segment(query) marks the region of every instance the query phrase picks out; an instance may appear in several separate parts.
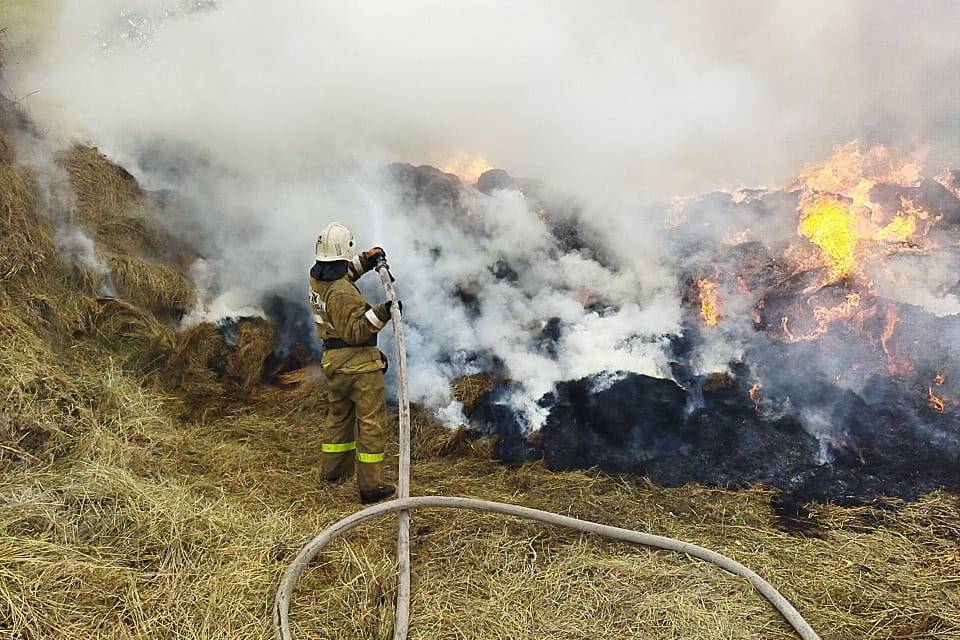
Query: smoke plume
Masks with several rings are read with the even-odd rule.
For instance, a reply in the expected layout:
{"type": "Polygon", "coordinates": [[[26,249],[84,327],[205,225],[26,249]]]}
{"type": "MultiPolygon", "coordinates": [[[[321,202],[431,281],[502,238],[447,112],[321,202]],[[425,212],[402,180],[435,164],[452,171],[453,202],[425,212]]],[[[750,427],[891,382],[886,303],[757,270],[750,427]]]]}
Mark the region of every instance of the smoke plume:
{"type": "MultiPolygon", "coordinates": [[[[64,142],[90,142],[176,205],[161,222],[196,246],[205,259],[195,270],[207,297],[190,321],[252,311],[270,295],[302,300],[315,236],[332,219],[350,225],[363,245],[385,246],[408,314],[413,397],[459,421],[448,383],[464,373],[494,369],[522,383],[517,402],[534,428],[543,419],[537,401],[558,382],[611,370],[667,376],[672,337],[683,333],[676,245],[667,239],[661,203],[675,196],[746,185],[785,184],[805,163],[826,157],[835,144],[853,137],[905,146],[925,145],[932,165],[960,164],[960,139],[957,135],[960,46],[947,26],[958,21],[960,6],[952,2],[759,2],[493,2],[456,5],[435,1],[351,3],[233,0],[68,0],[44,4],[42,21],[21,5],[9,82],[34,117],[50,135],[64,142]],[[384,168],[389,162],[424,162],[458,155],[483,156],[491,164],[560,188],[453,189],[452,202],[424,201],[405,192],[402,170],[384,168]],[[561,233],[564,223],[577,227],[575,242],[561,233]]],[[[743,354],[743,337],[716,332],[692,361],[705,372],[743,354]]],[[[714,237],[706,222],[684,228],[686,240],[714,237]]],[[[951,313],[957,299],[935,298],[940,315],[951,313]]],[[[919,269],[906,262],[893,267],[907,280],[919,269]]],[[[900,295],[904,302],[924,305],[923,291],[900,295]]],[[[931,292],[938,276],[920,268],[931,292]]],[[[365,288],[371,299],[381,296],[375,281],[365,288]]],[[[755,231],[771,221],[747,220],[755,231]]],[[[721,291],[729,306],[737,292],[721,291]]],[[[797,227],[776,225],[785,236],[797,227]]]]}

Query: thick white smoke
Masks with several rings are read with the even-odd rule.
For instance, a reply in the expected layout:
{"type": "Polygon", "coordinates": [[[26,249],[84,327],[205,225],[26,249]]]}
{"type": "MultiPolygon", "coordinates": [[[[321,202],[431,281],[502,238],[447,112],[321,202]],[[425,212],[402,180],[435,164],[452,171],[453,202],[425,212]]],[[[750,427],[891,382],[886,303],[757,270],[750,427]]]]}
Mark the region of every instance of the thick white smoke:
{"type": "MultiPolygon", "coordinates": [[[[859,135],[902,142],[927,139],[933,160],[957,160],[958,136],[929,136],[956,121],[958,44],[946,25],[957,23],[960,7],[953,2],[845,2],[518,2],[446,3],[435,0],[330,4],[307,0],[68,0],[43,3],[42,31],[17,38],[25,44],[5,71],[17,97],[37,92],[23,103],[43,128],[64,141],[87,141],[127,168],[149,189],[165,189],[193,215],[164,221],[196,242],[206,259],[196,275],[210,295],[200,313],[216,315],[256,305],[268,291],[293,296],[304,290],[315,235],[331,219],[349,224],[364,245],[382,244],[394,265],[410,323],[414,397],[455,415],[447,385],[453,377],[490,364],[472,359],[477,353],[499,360],[534,401],[558,380],[610,369],[657,373],[665,366],[664,336],[679,329],[680,303],[660,232],[662,219],[640,203],[726,185],[782,183],[805,161],[825,156],[834,143],[859,135]],[[375,170],[387,161],[420,161],[466,149],[516,174],[540,177],[578,195],[593,243],[604,247],[605,261],[585,252],[561,252],[530,204],[518,191],[465,192],[472,218],[465,225],[399,199],[375,170]],[[535,338],[544,320],[555,317],[565,326],[554,355],[544,353],[535,338]],[[515,280],[496,279],[488,268],[499,259],[519,268],[515,280]],[[608,301],[617,311],[600,315],[583,303],[584,292],[608,301]],[[475,291],[478,314],[469,314],[454,292],[466,286],[475,291]]],[[[724,342],[709,359],[723,359],[733,346],[724,342]]]]}
{"type": "Polygon", "coordinates": [[[697,192],[720,185],[780,183],[807,160],[824,157],[836,142],[860,136],[909,142],[918,136],[935,146],[933,157],[957,153],[957,132],[943,140],[943,127],[956,122],[958,44],[950,27],[960,18],[960,6],[950,0],[870,2],[760,0],[656,2],[636,0],[448,3],[433,0],[324,3],[311,0],[97,0],[62,0],[59,14],[46,2],[12,0],[26,15],[34,5],[49,25],[31,55],[7,69],[19,96],[38,91],[27,103],[36,116],[65,134],[84,135],[119,154],[150,138],[188,142],[244,170],[373,154],[415,162],[456,148],[485,153],[501,168],[563,184],[594,185],[601,180],[660,195],[697,192]]]}

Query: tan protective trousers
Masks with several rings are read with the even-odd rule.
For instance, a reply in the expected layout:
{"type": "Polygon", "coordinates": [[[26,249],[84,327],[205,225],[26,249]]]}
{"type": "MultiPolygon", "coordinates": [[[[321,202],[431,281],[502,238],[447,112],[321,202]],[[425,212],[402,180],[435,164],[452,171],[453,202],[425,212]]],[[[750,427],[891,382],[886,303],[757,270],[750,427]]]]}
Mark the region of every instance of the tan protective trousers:
{"type": "Polygon", "coordinates": [[[324,477],[328,480],[336,480],[351,476],[357,462],[357,483],[360,491],[369,491],[377,489],[383,484],[382,462],[384,458],[386,414],[384,376],[382,370],[364,373],[335,373],[328,375],[328,395],[329,407],[327,419],[323,429],[322,460],[324,477]]]}

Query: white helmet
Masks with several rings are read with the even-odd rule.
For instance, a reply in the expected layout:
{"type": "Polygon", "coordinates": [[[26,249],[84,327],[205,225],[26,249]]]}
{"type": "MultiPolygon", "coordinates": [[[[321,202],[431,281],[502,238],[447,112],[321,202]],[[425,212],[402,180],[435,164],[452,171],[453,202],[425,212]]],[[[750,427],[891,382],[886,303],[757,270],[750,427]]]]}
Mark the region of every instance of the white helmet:
{"type": "Polygon", "coordinates": [[[323,262],[331,262],[344,260],[351,261],[356,257],[356,248],[354,236],[344,225],[335,222],[327,225],[318,238],[316,244],[315,252],[317,260],[323,262]]]}

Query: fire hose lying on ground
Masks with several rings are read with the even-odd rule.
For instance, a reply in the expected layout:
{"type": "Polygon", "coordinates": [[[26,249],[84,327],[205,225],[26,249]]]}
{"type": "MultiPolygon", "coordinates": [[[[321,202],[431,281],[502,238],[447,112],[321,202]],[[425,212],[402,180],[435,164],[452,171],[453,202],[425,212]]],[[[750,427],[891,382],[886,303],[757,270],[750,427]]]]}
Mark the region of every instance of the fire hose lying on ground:
{"type": "Polygon", "coordinates": [[[748,580],[759,593],[771,603],[803,640],[820,640],[817,634],[790,603],[769,583],[746,566],[717,552],[676,539],[596,523],[516,505],[459,497],[434,496],[424,497],[410,497],[410,424],[405,343],[393,280],[386,263],[382,262],[376,266],[387,295],[394,303],[391,307],[393,329],[396,342],[399,376],[399,474],[397,499],[369,507],[342,519],[321,532],[302,549],[285,572],[276,596],[273,615],[275,640],[293,640],[289,622],[289,606],[295,586],[313,558],[334,540],[367,521],[397,512],[399,526],[397,548],[398,582],[393,640],[406,640],[408,634],[410,597],[409,510],[419,508],[464,509],[524,518],[649,547],[677,552],[712,563],[731,573],[748,580]]]}

